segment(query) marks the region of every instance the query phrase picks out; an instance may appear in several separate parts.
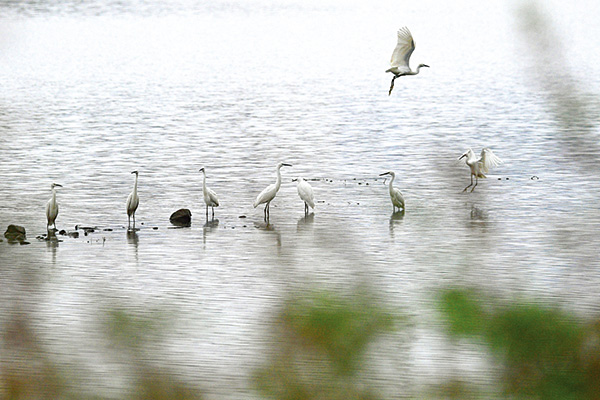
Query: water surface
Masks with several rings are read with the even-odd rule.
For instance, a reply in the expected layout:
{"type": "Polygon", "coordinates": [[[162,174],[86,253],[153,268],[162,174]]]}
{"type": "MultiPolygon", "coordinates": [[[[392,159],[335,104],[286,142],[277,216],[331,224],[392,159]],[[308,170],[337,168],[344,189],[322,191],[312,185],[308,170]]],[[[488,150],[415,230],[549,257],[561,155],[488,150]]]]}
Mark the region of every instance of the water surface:
{"type": "MultiPolygon", "coordinates": [[[[597,256],[599,223],[598,112],[585,114],[585,127],[571,107],[561,116],[561,98],[552,89],[548,68],[538,68],[545,53],[535,51],[519,24],[519,4],[496,1],[451,3],[431,1],[400,8],[396,3],[344,2],[179,2],[1,2],[0,35],[0,173],[1,177],[0,228],[12,223],[26,226],[30,246],[0,244],[2,301],[8,308],[22,301],[34,310],[43,340],[57,357],[89,369],[89,389],[119,394],[127,380],[113,378],[122,367],[104,354],[100,329],[102,311],[123,303],[135,313],[166,306],[178,315],[161,348],[155,349],[186,379],[194,381],[215,398],[249,398],[249,376],[262,359],[270,318],[288,293],[316,286],[342,290],[366,283],[387,303],[413,316],[415,327],[374,347],[385,394],[398,399],[398,386],[410,391],[461,361],[460,373],[479,373],[486,368],[477,355],[461,353],[441,339],[433,302],[437,289],[456,284],[474,285],[500,296],[558,301],[576,312],[597,314],[600,273],[597,256]],[[418,45],[411,62],[432,65],[418,76],[398,79],[392,96],[387,95],[391,76],[384,74],[399,26],[408,24],[418,45]],[[486,145],[505,161],[471,193],[460,192],[469,182],[468,168],[456,159],[470,146],[477,152],[486,145]],[[45,208],[52,182],[60,183],[58,228],[72,231],[76,225],[99,227],[95,232],[55,243],[34,239],[45,231],[45,208]],[[282,160],[294,166],[282,169],[283,185],[271,208],[270,225],[262,222],[262,209],[252,209],[253,198],[275,179],[275,165],[282,160]],[[404,215],[393,214],[386,184],[379,173],[394,170],[408,207],[404,215]],[[125,201],[133,185],[132,170],[139,170],[138,232],[128,235],[125,201]],[[200,167],[221,201],[214,223],[205,224],[200,167]],[[316,193],[317,209],[306,218],[292,178],[308,178],[316,193]],[[173,230],[168,216],[182,206],[193,211],[192,227],[173,230]]],[[[580,92],[564,95],[593,110],[599,87],[597,51],[599,36],[584,33],[597,28],[598,10],[584,2],[565,11],[558,3],[545,4],[550,28],[565,42],[558,60],[568,60],[566,72],[580,92]]]]}

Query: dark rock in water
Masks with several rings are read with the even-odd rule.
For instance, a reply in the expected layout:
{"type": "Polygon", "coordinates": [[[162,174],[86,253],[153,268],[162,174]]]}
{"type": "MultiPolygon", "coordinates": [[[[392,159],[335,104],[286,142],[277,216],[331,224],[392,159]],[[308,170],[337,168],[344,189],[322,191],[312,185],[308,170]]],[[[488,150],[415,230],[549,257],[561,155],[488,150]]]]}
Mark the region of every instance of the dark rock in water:
{"type": "Polygon", "coordinates": [[[113,231],[113,229],[111,228],[107,228],[103,229],[103,231],[113,231]]]}
{"type": "Polygon", "coordinates": [[[154,227],[151,229],[155,230],[158,230],[158,227],[154,227]]]}
{"type": "Polygon", "coordinates": [[[20,245],[29,245],[30,243],[31,242],[24,241],[20,241],[20,245]]]}
{"type": "Polygon", "coordinates": [[[74,238],[78,238],[79,236],[79,232],[75,231],[76,232],[70,232],[69,231],[68,236],[74,238]]]}
{"type": "Polygon", "coordinates": [[[176,211],[170,216],[170,221],[173,225],[182,226],[190,226],[191,224],[191,211],[188,209],[180,209],[176,211]]]}
{"type": "Polygon", "coordinates": [[[26,231],[24,227],[11,224],[7,228],[6,232],[4,233],[4,237],[7,238],[8,242],[10,243],[19,242],[23,242],[26,238],[26,231]]]}
{"type": "Polygon", "coordinates": [[[240,215],[239,218],[247,218],[247,216],[245,215],[240,215]]]}
{"type": "Polygon", "coordinates": [[[85,228],[81,228],[83,229],[85,234],[87,235],[87,233],[91,233],[95,232],[95,229],[97,228],[87,227],[83,227],[85,228]]]}
{"type": "Polygon", "coordinates": [[[64,230],[60,230],[58,233],[61,235],[65,235],[67,234],[66,230],[62,229],[64,230]]]}

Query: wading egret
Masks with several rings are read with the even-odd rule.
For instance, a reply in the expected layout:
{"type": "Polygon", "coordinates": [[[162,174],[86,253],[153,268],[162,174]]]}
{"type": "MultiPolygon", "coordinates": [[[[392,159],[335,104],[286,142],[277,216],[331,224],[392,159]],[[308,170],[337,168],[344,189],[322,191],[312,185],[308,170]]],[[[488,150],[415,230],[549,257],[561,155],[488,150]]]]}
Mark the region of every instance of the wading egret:
{"type": "Polygon", "coordinates": [[[204,166],[199,171],[203,173],[204,178],[203,179],[203,195],[204,201],[206,205],[206,216],[208,220],[208,208],[210,205],[212,212],[212,217],[214,220],[214,207],[219,207],[219,202],[216,193],[211,189],[206,186],[206,174],[204,166]]]}
{"type": "Polygon", "coordinates": [[[55,221],[57,217],[59,210],[59,206],[56,199],[56,192],[55,188],[63,186],[59,184],[53,183],[51,185],[52,197],[48,202],[46,206],[47,226],[48,231],[50,227],[48,226],[53,225],[54,229],[56,229],[55,221]]]}
{"type": "Polygon", "coordinates": [[[393,204],[393,212],[396,213],[396,208],[404,210],[405,208],[405,202],[403,197],[399,189],[393,187],[393,182],[395,178],[395,172],[390,171],[383,173],[379,176],[390,175],[391,179],[389,183],[389,192],[392,204],[393,204]]]}
{"type": "Polygon", "coordinates": [[[489,148],[483,148],[478,159],[477,157],[470,147],[464,154],[459,157],[459,160],[466,157],[465,161],[471,172],[471,183],[462,192],[466,191],[470,186],[474,186],[471,191],[472,192],[478,184],[478,178],[486,178],[485,173],[488,173],[489,169],[502,163],[502,160],[496,156],[494,154],[489,148]],[[473,177],[475,175],[475,184],[473,185],[473,177]]]}
{"type": "Polygon", "coordinates": [[[281,177],[280,168],[283,166],[287,166],[291,167],[293,165],[289,164],[280,162],[277,166],[277,179],[275,184],[272,184],[267,187],[258,195],[253,204],[254,208],[261,204],[266,203],[264,211],[264,218],[266,222],[269,218],[270,212],[270,203],[275,197],[281,185],[281,177]]]}
{"type": "Polygon", "coordinates": [[[307,215],[309,210],[309,205],[313,209],[315,208],[314,197],[313,189],[309,183],[302,178],[298,178],[297,189],[299,197],[304,201],[305,207],[305,215],[307,215]]]}
{"type": "Polygon", "coordinates": [[[137,170],[130,173],[135,175],[135,181],[134,186],[132,191],[128,197],[126,207],[127,205],[128,223],[128,229],[132,228],[131,227],[131,219],[133,216],[133,227],[135,231],[135,213],[138,207],[139,203],[139,198],[137,193],[138,177],[139,174],[137,170]]]}
{"type": "Polygon", "coordinates": [[[392,66],[385,72],[390,72],[394,74],[389,91],[390,96],[394,86],[394,82],[397,77],[408,75],[417,75],[419,72],[421,67],[430,67],[425,64],[419,64],[415,72],[410,69],[409,62],[410,58],[415,48],[415,43],[411,33],[406,26],[402,28],[399,29],[397,35],[397,44],[392,55],[390,65],[392,66]]]}

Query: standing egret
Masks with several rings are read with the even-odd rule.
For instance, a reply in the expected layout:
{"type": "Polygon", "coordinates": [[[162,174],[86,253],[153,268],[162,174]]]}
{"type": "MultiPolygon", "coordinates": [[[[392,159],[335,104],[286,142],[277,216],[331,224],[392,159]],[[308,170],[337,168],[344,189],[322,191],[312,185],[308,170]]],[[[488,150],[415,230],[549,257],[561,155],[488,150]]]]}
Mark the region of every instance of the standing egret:
{"type": "Polygon", "coordinates": [[[56,199],[56,192],[55,188],[63,186],[59,184],[53,183],[51,185],[52,197],[48,202],[46,206],[47,226],[48,231],[50,227],[48,226],[53,225],[55,231],[56,229],[55,221],[59,211],[59,206],[56,199]]]}
{"type": "Polygon", "coordinates": [[[391,179],[389,183],[389,192],[392,204],[393,204],[393,212],[396,213],[396,208],[404,210],[405,208],[405,202],[403,197],[399,189],[393,187],[393,182],[395,178],[395,172],[390,171],[383,173],[379,176],[390,175],[391,179]]]}
{"type": "Polygon", "coordinates": [[[131,219],[133,216],[133,228],[135,231],[135,213],[138,207],[139,203],[139,198],[137,193],[138,177],[139,174],[137,170],[130,173],[135,175],[135,181],[133,190],[128,197],[126,207],[127,205],[128,223],[128,229],[132,228],[131,227],[131,219]]]}
{"type": "Polygon", "coordinates": [[[478,178],[486,178],[485,173],[488,173],[489,169],[502,163],[502,160],[496,156],[494,154],[489,148],[483,148],[478,159],[477,157],[470,147],[464,154],[460,156],[458,160],[459,160],[466,156],[465,163],[469,166],[471,174],[471,183],[463,191],[465,191],[472,186],[471,192],[474,190],[478,182],[478,178]],[[475,185],[473,185],[473,176],[475,176],[475,185]]]}
{"type": "Polygon", "coordinates": [[[298,178],[297,189],[299,197],[304,201],[305,207],[305,215],[308,215],[309,206],[314,209],[315,207],[313,190],[310,184],[302,178],[298,178]]]}
{"type": "Polygon", "coordinates": [[[219,207],[219,202],[216,193],[211,189],[206,186],[206,174],[204,166],[199,171],[203,173],[204,177],[203,182],[203,195],[204,201],[206,205],[206,217],[208,220],[208,207],[210,206],[212,210],[212,217],[214,220],[214,207],[219,207]]]}
{"type": "Polygon", "coordinates": [[[280,168],[283,166],[287,166],[291,167],[293,165],[289,164],[280,162],[277,166],[277,179],[275,184],[272,184],[267,187],[258,195],[253,204],[254,208],[261,204],[266,203],[264,211],[264,218],[267,222],[270,212],[270,203],[275,197],[281,185],[281,177],[280,168]]]}
{"type": "Polygon", "coordinates": [[[394,74],[389,91],[390,96],[394,86],[394,82],[397,77],[408,75],[417,75],[419,72],[421,67],[430,67],[425,64],[419,64],[415,72],[410,69],[409,62],[410,58],[415,48],[415,43],[411,33],[406,26],[398,30],[397,37],[398,38],[397,43],[392,55],[390,65],[392,66],[385,72],[390,72],[394,74]]]}

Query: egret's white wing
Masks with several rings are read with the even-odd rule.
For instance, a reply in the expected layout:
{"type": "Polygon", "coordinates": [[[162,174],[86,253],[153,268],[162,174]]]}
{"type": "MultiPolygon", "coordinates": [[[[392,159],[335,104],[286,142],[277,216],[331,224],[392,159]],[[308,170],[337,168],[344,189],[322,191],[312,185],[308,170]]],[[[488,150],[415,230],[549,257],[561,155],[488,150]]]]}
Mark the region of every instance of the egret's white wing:
{"type": "Polygon", "coordinates": [[[301,177],[298,181],[297,189],[300,198],[305,202],[312,208],[315,209],[314,197],[314,193],[312,188],[310,184],[303,179],[301,177]]]}
{"type": "Polygon", "coordinates": [[[392,68],[396,68],[400,72],[410,72],[409,60],[415,48],[415,43],[411,34],[407,27],[404,27],[399,30],[397,35],[398,41],[392,55],[390,64],[392,68]]]}
{"type": "Polygon", "coordinates": [[[277,189],[276,184],[272,184],[268,186],[258,195],[253,204],[254,209],[255,208],[259,205],[267,202],[272,200],[275,196],[277,192],[277,189]]]}
{"type": "Polygon", "coordinates": [[[481,164],[481,169],[483,173],[488,173],[490,168],[492,168],[502,163],[502,161],[499,157],[495,156],[493,152],[488,148],[483,148],[481,152],[480,162],[481,164]]]}
{"type": "Polygon", "coordinates": [[[52,198],[47,204],[46,209],[46,213],[49,225],[50,224],[52,224],[55,220],[58,214],[59,208],[59,207],[58,203],[53,203],[52,198]]]}
{"type": "Polygon", "coordinates": [[[127,211],[128,215],[130,215],[136,211],[139,205],[139,197],[134,195],[133,191],[128,197],[127,200],[127,211]]]}
{"type": "Polygon", "coordinates": [[[209,199],[212,204],[208,204],[209,206],[218,207],[219,205],[218,197],[217,196],[215,192],[211,189],[207,187],[207,191],[208,193],[209,199]]]}
{"type": "Polygon", "coordinates": [[[397,207],[402,208],[404,208],[404,204],[405,204],[403,196],[400,190],[396,188],[394,188],[391,195],[392,199],[392,203],[397,207]]]}

